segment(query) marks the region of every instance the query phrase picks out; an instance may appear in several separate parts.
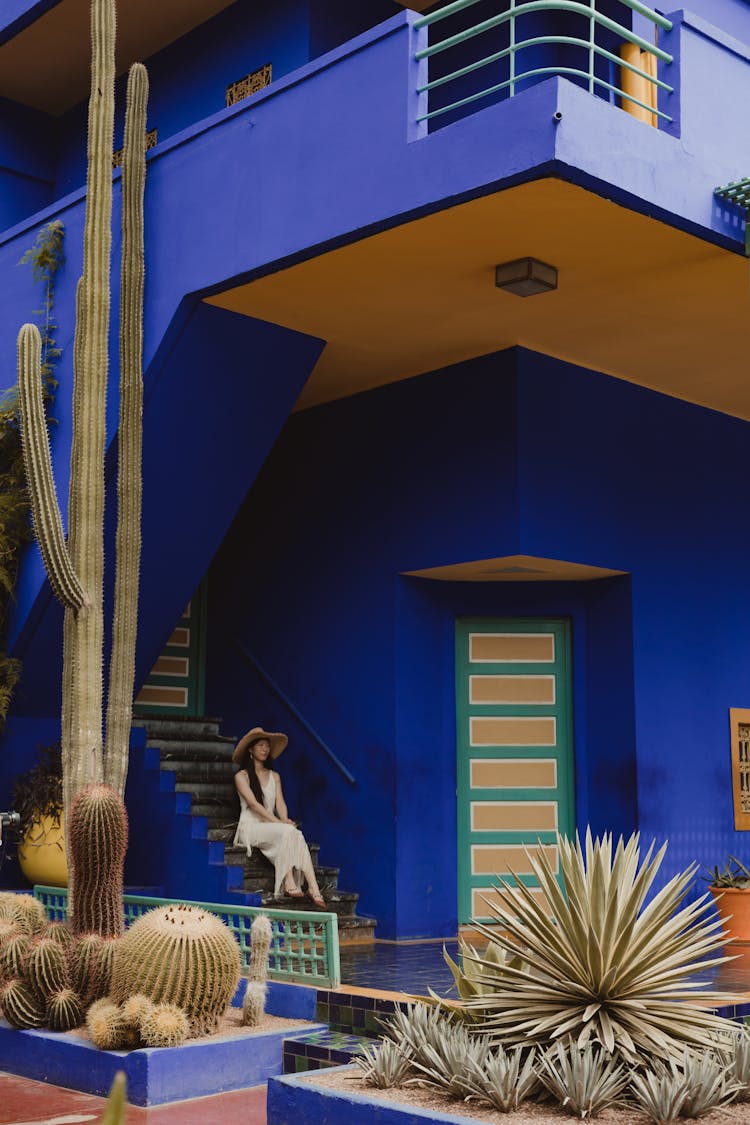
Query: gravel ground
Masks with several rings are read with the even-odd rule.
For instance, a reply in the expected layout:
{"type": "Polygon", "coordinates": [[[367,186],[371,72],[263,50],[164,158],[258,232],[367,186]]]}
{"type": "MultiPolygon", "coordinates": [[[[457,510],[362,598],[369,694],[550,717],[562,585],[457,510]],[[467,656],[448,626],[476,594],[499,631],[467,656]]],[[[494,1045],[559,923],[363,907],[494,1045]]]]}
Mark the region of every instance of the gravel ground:
{"type": "MultiPolygon", "coordinates": [[[[476,1103],[464,1103],[428,1089],[417,1087],[381,1090],[365,1085],[358,1076],[358,1069],[353,1067],[343,1071],[315,1071],[304,1077],[312,1084],[347,1093],[354,1093],[389,1102],[402,1102],[426,1111],[435,1111],[490,1125],[561,1125],[566,1121],[570,1125],[571,1115],[558,1108],[525,1102],[519,1110],[506,1114],[476,1103]]],[[[750,1102],[715,1110],[700,1120],[703,1125],[750,1125],[750,1102]]],[[[603,1125],[650,1125],[650,1119],[640,1111],[624,1108],[604,1110],[595,1120],[603,1125]]]]}

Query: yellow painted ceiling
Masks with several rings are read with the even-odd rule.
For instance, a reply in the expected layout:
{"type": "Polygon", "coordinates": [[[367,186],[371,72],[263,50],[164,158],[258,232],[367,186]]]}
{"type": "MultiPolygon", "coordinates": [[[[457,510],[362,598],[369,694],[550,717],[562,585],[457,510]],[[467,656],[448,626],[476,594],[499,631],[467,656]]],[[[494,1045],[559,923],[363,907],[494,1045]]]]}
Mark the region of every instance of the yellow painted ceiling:
{"type": "MultiPolygon", "coordinates": [[[[0,96],[58,115],[88,97],[90,54],[89,13],[91,0],[61,0],[52,9],[0,48],[0,96]]],[[[118,73],[125,73],[133,61],[142,61],[231,4],[235,0],[121,0],[118,4],[118,29],[117,62],[118,73]]]]}
{"type": "Polygon", "coordinates": [[[299,401],[302,408],[515,345],[519,345],[750,420],[750,374],[746,357],[750,323],[750,286],[747,259],[563,181],[546,178],[456,206],[359,241],[212,297],[211,303],[325,339],[328,343],[299,401]],[[494,265],[529,255],[559,267],[559,290],[523,299],[494,288],[494,265]]]}
{"type": "Polygon", "coordinates": [[[421,577],[441,581],[503,582],[578,581],[588,581],[620,575],[626,572],[571,562],[523,555],[515,555],[491,559],[466,562],[406,572],[410,576],[421,577]]]}

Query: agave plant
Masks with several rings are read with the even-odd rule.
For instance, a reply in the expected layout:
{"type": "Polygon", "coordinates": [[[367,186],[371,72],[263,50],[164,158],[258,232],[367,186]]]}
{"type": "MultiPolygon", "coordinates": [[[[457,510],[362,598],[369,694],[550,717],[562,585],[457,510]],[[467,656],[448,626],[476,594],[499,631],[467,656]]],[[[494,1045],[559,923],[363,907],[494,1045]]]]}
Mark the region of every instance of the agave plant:
{"type": "Polygon", "coordinates": [[[623,1065],[618,1063],[601,1047],[594,1047],[590,1042],[579,1048],[569,1039],[566,1043],[559,1042],[546,1054],[540,1057],[539,1079],[566,1111],[580,1118],[596,1116],[601,1110],[621,1103],[628,1081],[628,1076],[623,1065]]]}
{"type": "Polygon", "coordinates": [[[408,1046],[402,1047],[392,1039],[384,1039],[377,1045],[363,1045],[360,1050],[360,1054],[354,1057],[354,1062],[359,1066],[362,1078],[366,1084],[383,1089],[400,1086],[411,1071],[411,1050],[408,1046]]]}
{"type": "Polygon", "coordinates": [[[491,994],[494,990],[494,984],[506,964],[518,970],[523,970],[525,964],[520,957],[510,957],[505,949],[494,943],[487,946],[484,956],[479,956],[474,946],[459,938],[459,951],[461,958],[461,965],[457,964],[443,947],[443,957],[453,976],[458,995],[463,999],[491,994]]]}
{"type": "Polygon", "coordinates": [[[499,946],[508,954],[501,965],[475,954],[468,958],[482,964],[483,994],[460,999],[458,1005],[495,1044],[546,1044],[570,1035],[580,1048],[590,1040],[633,1064],[655,1058],[679,1058],[686,1045],[710,1048],[728,1023],[710,1011],[737,998],[709,990],[694,976],[727,959],[719,953],[721,921],[705,915],[711,910],[708,894],[687,906],[681,906],[697,867],[677,875],[646,902],[666,849],[651,846],[641,864],[638,835],[614,846],[610,835],[594,840],[587,830],[584,847],[558,836],[562,889],[543,849],[528,854],[529,861],[550,906],[550,913],[518,878],[500,879],[496,897],[486,902],[500,926],[474,923],[490,944],[499,946]],[[525,962],[522,968],[515,967],[514,957],[525,962]]]}
{"type": "Polygon", "coordinates": [[[495,1109],[507,1113],[517,1110],[520,1104],[534,1093],[539,1084],[535,1050],[527,1051],[519,1047],[507,1051],[500,1047],[489,1052],[482,1066],[475,1066],[468,1069],[465,1079],[466,1085],[470,1092],[467,1100],[475,1099],[489,1103],[495,1109]]]}
{"type": "Polygon", "coordinates": [[[745,1102],[750,1101],[750,1027],[742,1026],[737,1029],[733,1029],[733,1033],[727,1045],[721,1052],[729,1076],[739,1087],[735,1100],[745,1102]]]}
{"type": "Polygon", "coordinates": [[[651,1119],[655,1125],[667,1125],[679,1118],[698,1119],[736,1099],[741,1087],[726,1070],[726,1059],[709,1051],[697,1053],[686,1050],[679,1064],[672,1060],[665,1064],[657,1062],[651,1070],[631,1076],[631,1094],[637,1104],[651,1119]]]}

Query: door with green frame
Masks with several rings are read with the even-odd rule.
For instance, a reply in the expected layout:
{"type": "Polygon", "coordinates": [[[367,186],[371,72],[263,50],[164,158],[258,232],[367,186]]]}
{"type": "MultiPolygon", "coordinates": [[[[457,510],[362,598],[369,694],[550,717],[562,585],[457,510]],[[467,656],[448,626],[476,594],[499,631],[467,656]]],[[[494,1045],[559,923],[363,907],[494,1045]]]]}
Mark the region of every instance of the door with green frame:
{"type": "Polygon", "coordinates": [[[158,713],[179,716],[199,716],[204,714],[206,625],[206,580],[204,579],[175,626],[164,649],[153,667],[134,702],[134,714],[145,717],[158,713]]]}
{"type": "Polygon", "coordinates": [[[458,887],[459,923],[491,918],[485,899],[493,899],[495,876],[513,872],[533,889],[536,885],[524,848],[543,847],[558,871],[556,832],[568,836],[575,832],[571,633],[568,619],[481,619],[457,619],[456,627],[458,887]]]}

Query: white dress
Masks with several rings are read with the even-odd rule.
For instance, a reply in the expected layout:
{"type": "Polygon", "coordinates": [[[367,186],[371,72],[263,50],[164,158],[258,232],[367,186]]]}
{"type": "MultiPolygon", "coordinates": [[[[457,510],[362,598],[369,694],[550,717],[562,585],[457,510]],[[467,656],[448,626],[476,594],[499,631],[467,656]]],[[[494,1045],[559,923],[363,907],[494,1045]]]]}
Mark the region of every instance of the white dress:
{"type": "MultiPolygon", "coordinates": [[[[247,805],[243,796],[239,794],[241,810],[233,846],[244,846],[249,857],[253,847],[257,847],[275,866],[275,895],[279,895],[285,876],[292,871],[295,882],[299,883],[299,874],[309,859],[309,852],[303,834],[292,825],[280,822],[272,823],[264,820],[247,805]]],[[[264,806],[268,812],[275,812],[276,794],[276,784],[273,772],[269,770],[269,779],[265,787],[261,786],[264,806]]]]}

